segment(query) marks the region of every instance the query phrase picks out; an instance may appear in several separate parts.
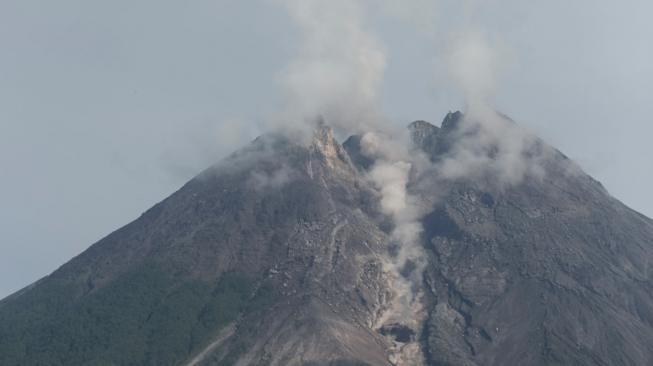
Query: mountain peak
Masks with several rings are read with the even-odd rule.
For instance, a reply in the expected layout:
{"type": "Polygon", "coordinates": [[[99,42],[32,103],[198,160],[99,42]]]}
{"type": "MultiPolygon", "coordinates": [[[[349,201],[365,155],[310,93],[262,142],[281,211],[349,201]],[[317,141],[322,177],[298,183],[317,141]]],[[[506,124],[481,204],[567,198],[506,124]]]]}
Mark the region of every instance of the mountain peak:
{"type": "Polygon", "coordinates": [[[326,124],[324,120],[320,118],[316,123],[313,132],[311,143],[311,145],[314,145],[325,148],[332,148],[332,145],[337,144],[333,134],[333,130],[330,126],[326,124]]]}
{"type": "Polygon", "coordinates": [[[429,144],[431,139],[439,133],[440,128],[439,128],[428,122],[421,120],[416,121],[408,125],[409,132],[412,140],[415,145],[422,147],[429,144]]]}
{"type": "Polygon", "coordinates": [[[408,125],[409,130],[433,130],[433,129],[437,130],[439,128],[426,121],[422,120],[416,120],[408,125]]]}
{"type": "Polygon", "coordinates": [[[446,131],[450,131],[454,130],[459,127],[459,124],[462,120],[464,116],[463,112],[458,111],[454,111],[456,112],[449,112],[445,117],[441,125],[441,128],[446,131]]]}
{"type": "Polygon", "coordinates": [[[462,365],[648,365],[653,358],[653,301],[650,264],[653,253],[653,222],[622,205],[580,171],[571,174],[566,159],[553,158],[542,164],[547,179],[524,179],[509,185],[493,184],[495,176],[484,172],[482,164],[496,164],[492,157],[480,156],[470,179],[439,178],[444,166],[440,157],[451,158],[449,147],[461,142],[455,130],[464,116],[460,111],[447,114],[440,128],[421,120],[408,125],[414,141],[428,153],[434,163],[422,175],[418,168],[404,180],[389,174],[384,188],[369,181],[377,161],[362,154],[361,135],[354,135],[340,146],[332,129],[319,119],[311,134],[290,137],[285,134],[267,134],[186,185],[133,222],[106,237],[49,276],[0,303],[0,365],[54,364],[75,366],[93,364],[183,365],[262,364],[273,366],[359,365],[412,366],[449,364],[462,365]],[[415,206],[405,217],[388,217],[382,210],[383,188],[391,194],[404,193],[405,202],[415,206]],[[408,261],[399,271],[395,265],[406,245],[396,234],[418,233],[410,246],[424,259],[424,267],[408,261]],[[420,281],[404,281],[417,270],[420,281]],[[417,298],[417,307],[405,303],[417,298]]]}
{"type": "Polygon", "coordinates": [[[313,134],[309,149],[314,154],[323,159],[327,166],[332,169],[337,167],[346,169],[346,168],[351,167],[350,159],[340,143],[335,139],[333,129],[325,123],[323,119],[319,119],[316,124],[313,134]]]}

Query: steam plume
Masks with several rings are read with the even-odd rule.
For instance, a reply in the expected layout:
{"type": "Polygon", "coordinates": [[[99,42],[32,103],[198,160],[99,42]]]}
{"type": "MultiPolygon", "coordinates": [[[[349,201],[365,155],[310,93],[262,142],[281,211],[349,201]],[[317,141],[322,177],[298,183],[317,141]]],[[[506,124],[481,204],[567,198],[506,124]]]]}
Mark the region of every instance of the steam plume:
{"type": "MultiPolygon", "coordinates": [[[[419,325],[424,317],[424,307],[421,289],[422,275],[426,265],[426,256],[420,240],[422,229],[420,220],[427,208],[421,206],[419,198],[409,193],[408,186],[411,177],[424,162],[421,154],[412,154],[406,149],[407,141],[397,141],[395,137],[388,136],[378,133],[366,133],[361,140],[362,151],[367,156],[376,160],[368,175],[381,194],[381,211],[392,218],[395,226],[391,235],[392,239],[397,245],[397,253],[386,263],[393,278],[392,288],[395,293],[395,298],[388,309],[379,321],[379,324],[399,323],[412,329],[419,334],[419,325]]],[[[423,365],[423,357],[418,343],[410,342],[404,345],[399,344],[392,351],[391,361],[397,365],[423,365]]]]}
{"type": "MultiPolygon", "coordinates": [[[[447,52],[448,70],[450,76],[465,98],[465,116],[458,130],[459,137],[452,153],[444,160],[439,169],[442,176],[449,179],[472,178],[479,174],[492,174],[499,183],[510,185],[520,183],[526,175],[541,176],[543,171],[535,160],[527,157],[528,150],[533,146],[535,139],[533,134],[497,112],[492,106],[492,101],[496,93],[497,85],[502,69],[506,63],[505,50],[496,42],[491,42],[490,38],[479,29],[467,25],[467,28],[452,34],[447,52]]],[[[468,2],[468,10],[470,18],[474,2],[468,2]]]]}
{"type": "MultiPolygon", "coordinates": [[[[396,297],[380,321],[380,325],[396,322],[409,326],[418,332],[424,316],[421,288],[426,256],[420,238],[422,230],[421,219],[430,207],[423,207],[419,198],[410,193],[409,184],[430,163],[419,154],[406,149],[410,145],[406,136],[387,129],[378,104],[378,96],[384,73],[386,57],[383,46],[365,22],[373,3],[368,0],[277,0],[285,7],[301,34],[301,46],[296,56],[280,76],[287,103],[279,119],[283,127],[298,128],[310,133],[311,121],[321,116],[327,124],[350,133],[365,131],[384,131],[380,133],[366,133],[361,140],[362,153],[375,161],[367,176],[380,193],[381,210],[393,220],[394,228],[390,236],[397,248],[396,253],[388,258],[387,269],[394,279],[393,287],[396,297]]],[[[502,184],[517,184],[528,174],[535,172],[532,162],[525,159],[526,151],[533,141],[531,135],[495,111],[491,106],[500,70],[505,60],[485,34],[470,25],[465,21],[462,29],[452,34],[448,47],[442,51],[448,60],[447,72],[465,98],[465,117],[457,131],[456,142],[451,152],[435,166],[429,167],[446,180],[472,178],[477,174],[493,173],[502,184]]],[[[415,24],[435,41],[438,35],[431,21],[437,2],[425,0],[412,0],[399,5],[388,0],[380,2],[388,13],[415,24]]],[[[395,365],[418,365],[422,363],[418,342],[409,343],[394,351],[395,365]]],[[[468,17],[470,21],[474,3],[468,0],[468,17]]]]}
{"type": "Polygon", "coordinates": [[[365,9],[361,0],[278,0],[284,5],[295,24],[301,32],[301,46],[296,57],[281,75],[281,83],[286,95],[286,107],[281,117],[285,121],[299,121],[311,120],[320,115],[332,126],[350,132],[357,132],[371,126],[381,119],[378,111],[377,98],[385,67],[385,51],[372,32],[367,29],[364,20],[365,9]]]}

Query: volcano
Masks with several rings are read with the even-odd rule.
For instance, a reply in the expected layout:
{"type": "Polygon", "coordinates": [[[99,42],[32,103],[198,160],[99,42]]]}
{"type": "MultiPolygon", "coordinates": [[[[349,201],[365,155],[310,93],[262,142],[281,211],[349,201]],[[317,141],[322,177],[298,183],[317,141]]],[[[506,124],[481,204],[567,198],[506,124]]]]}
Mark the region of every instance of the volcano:
{"type": "Polygon", "coordinates": [[[419,258],[404,262],[398,272],[390,268],[404,245],[394,234],[398,223],[383,210],[381,193],[369,176],[379,161],[365,149],[365,134],[353,135],[340,145],[327,125],[318,124],[308,142],[281,134],[265,134],[205,171],[132,222],[99,241],[48,276],[0,301],[0,365],[266,365],[275,366],[344,365],[653,365],[653,274],[648,270],[653,258],[653,221],[623,205],[563,154],[537,138],[523,140],[518,150],[521,174],[506,180],[505,170],[485,169],[500,163],[505,141],[500,138],[490,144],[468,144],[479,131],[465,127],[466,115],[457,112],[448,114],[439,128],[423,120],[408,125],[408,152],[425,163],[420,171],[413,163],[405,189],[425,210],[417,217],[419,258]],[[413,312],[388,314],[398,303],[400,282],[412,293],[413,312]],[[473,174],[455,174],[459,156],[476,156],[473,174]]]}

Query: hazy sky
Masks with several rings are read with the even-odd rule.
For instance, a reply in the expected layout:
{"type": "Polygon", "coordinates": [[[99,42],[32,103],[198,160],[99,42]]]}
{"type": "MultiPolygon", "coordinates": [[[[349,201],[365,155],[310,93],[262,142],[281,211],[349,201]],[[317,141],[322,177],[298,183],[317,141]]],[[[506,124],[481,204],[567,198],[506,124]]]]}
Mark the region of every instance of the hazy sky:
{"type": "MultiPolygon", "coordinates": [[[[175,190],[210,163],[256,136],[280,104],[279,77],[298,48],[299,36],[284,8],[273,0],[198,0],[190,1],[0,0],[0,254],[0,298],[46,275],[102,237],[130,221],[175,190]]],[[[419,118],[438,123],[447,111],[462,108],[462,98],[447,77],[441,51],[450,31],[469,21],[503,51],[502,70],[495,99],[497,107],[579,162],[584,169],[604,183],[611,193],[635,209],[653,217],[653,143],[653,40],[653,5],[650,1],[550,0],[546,1],[486,0],[476,4],[471,18],[455,0],[396,2],[378,0],[386,9],[372,12],[366,19],[385,49],[388,63],[380,95],[385,114],[402,125],[419,118]]]]}

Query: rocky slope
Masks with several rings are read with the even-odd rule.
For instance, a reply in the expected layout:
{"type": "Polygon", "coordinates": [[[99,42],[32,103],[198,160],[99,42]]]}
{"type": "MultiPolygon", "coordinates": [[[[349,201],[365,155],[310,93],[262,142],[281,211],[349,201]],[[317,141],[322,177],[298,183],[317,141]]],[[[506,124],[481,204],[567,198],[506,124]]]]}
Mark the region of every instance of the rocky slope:
{"type": "MultiPolygon", "coordinates": [[[[0,302],[0,364],[5,365],[602,365],[653,365],[653,292],[649,263],[653,258],[653,221],[623,206],[561,153],[534,138],[519,149],[519,159],[530,167],[508,183],[494,170],[475,169],[475,174],[453,174],[448,165],[475,130],[462,128],[464,115],[451,112],[439,128],[422,121],[409,125],[413,145],[407,150],[422,163],[412,165],[406,193],[421,204],[418,257],[396,265],[404,243],[396,237],[397,220],[384,211],[382,194],[370,176],[380,162],[365,149],[365,136],[353,136],[340,145],[328,127],[320,125],[308,145],[280,135],[266,135],[207,170],[133,222],[101,240],[49,276],[0,302]],[[393,313],[401,297],[397,289],[404,282],[413,294],[411,313],[393,313]]],[[[489,165],[502,161],[502,145],[481,148],[489,165]]]]}

